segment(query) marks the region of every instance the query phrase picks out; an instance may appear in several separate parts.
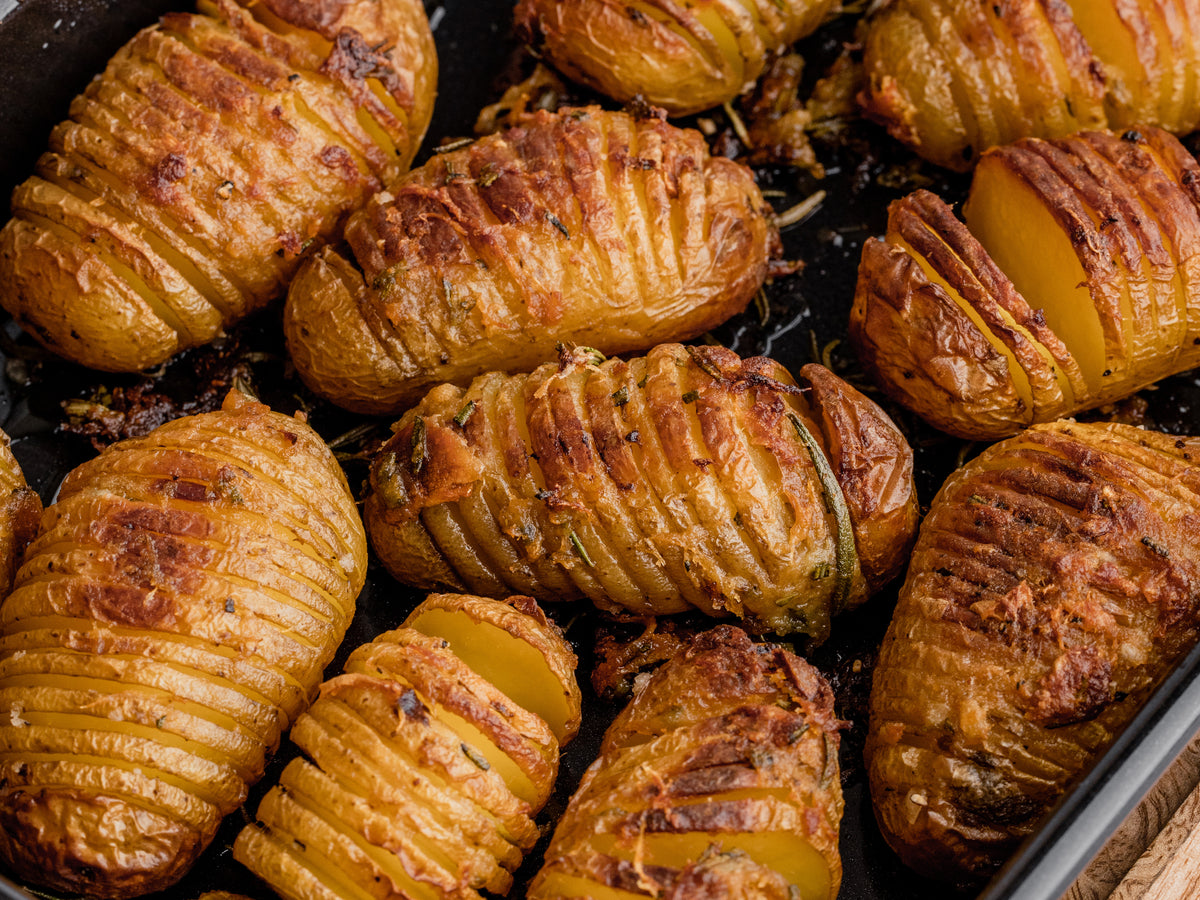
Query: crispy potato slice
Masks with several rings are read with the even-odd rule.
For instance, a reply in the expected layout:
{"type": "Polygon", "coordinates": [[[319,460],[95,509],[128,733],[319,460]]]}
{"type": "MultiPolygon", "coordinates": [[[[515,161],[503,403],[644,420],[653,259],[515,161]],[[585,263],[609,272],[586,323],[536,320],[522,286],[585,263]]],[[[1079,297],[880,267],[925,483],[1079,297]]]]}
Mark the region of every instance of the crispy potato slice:
{"type": "Polygon", "coordinates": [[[1136,712],[1141,700],[1195,640],[1196,601],[1191,581],[1200,557],[1186,525],[1200,503],[1200,441],[1122,425],[1063,422],[1038,425],[987,450],[945,482],[925,519],[906,581],[874,673],[867,758],[873,800],[882,831],[906,863],[933,877],[947,880],[982,879],[995,869],[1136,712]]]}
{"type": "MultiPolygon", "coordinates": [[[[482,658],[481,638],[489,641],[488,671],[508,671],[502,680],[511,684],[539,666],[558,693],[574,699],[575,711],[567,710],[563,723],[578,719],[578,688],[569,667],[575,656],[529,597],[504,602],[469,596],[434,595],[412,612],[411,623],[430,627],[431,635],[406,626],[386,633],[352,652],[344,673],[322,685],[320,697],[298,721],[291,735],[309,760],[293,760],[259,808],[257,824],[246,827],[235,841],[234,856],[285,896],[292,896],[294,872],[303,879],[305,896],[370,898],[480,897],[479,890],[506,893],[523,853],[534,845],[539,832],[529,817],[548,799],[558,764],[558,744],[549,725],[470,667],[472,659],[482,658]]],[[[546,685],[534,697],[545,704],[546,685]]],[[[562,699],[548,704],[561,714],[562,699]]]]}
{"type": "Polygon", "coordinates": [[[351,619],[366,567],[365,536],[344,476],[325,444],[305,423],[233,393],[220,411],[169,422],[144,438],[114,445],[67,476],[7,600],[0,610],[0,856],[23,880],[98,897],[132,897],[173,883],[212,838],[222,816],[241,804],[285,726],[306,704],[351,619]]]}

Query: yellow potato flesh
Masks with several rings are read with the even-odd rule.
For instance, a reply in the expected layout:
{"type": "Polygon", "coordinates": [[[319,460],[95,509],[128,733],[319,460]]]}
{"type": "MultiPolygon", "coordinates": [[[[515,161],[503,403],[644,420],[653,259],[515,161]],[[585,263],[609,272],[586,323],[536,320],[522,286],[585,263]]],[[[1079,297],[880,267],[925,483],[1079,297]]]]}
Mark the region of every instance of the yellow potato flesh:
{"type": "MultiPolygon", "coordinates": [[[[1068,0],[1073,19],[1097,56],[1118,72],[1131,95],[1145,89],[1144,78],[1137,77],[1142,69],[1135,37],[1123,21],[1115,3],[1092,0],[1068,0]]],[[[1141,108],[1139,103],[1134,108],[1141,108]]]]}
{"type": "Polygon", "coordinates": [[[888,235],[887,242],[901,247],[919,263],[929,281],[942,289],[975,325],[997,352],[1005,357],[1015,390],[1031,417],[1034,406],[1032,391],[1028,377],[1013,353],[989,327],[970,303],[933,268],[926,258],[917,252],[905,241],[897,235],[888,235]]]}
{"type": "Polygon", "coordinates": [[[1079,364],[1084,379],[1092,393],[1098,392],[1107,371],[1105,333],[1087,286],[1087,276],[1068,238],[1042,197],[1000,165],[989,165],[987,156],[976,170],[969,203],[963,209],[969,229],[1032,307],[1041,309],[1051,330],[1058,335],[1079,364]]]}
{"type": "Polygon", "coordinates": [[[465,613],[434,608],[420,613],[406,624],[425,635],[442,638],[448,642],[452,651],[482,678],[494,685],[515,703],[543,719],[560,740],[565,733],[565,726],[572,715],[572,709],[562,684],[549,668],[541,652],[525,641],[490,623],[475,621],[465,613]]]}
{"type": "Polygon", "coordinates": [[[535,806],[539,805],[539,792],[529,777],[518,767],[514,761],[480,730],[459,716],[426,700],[438,721],[445,725],[461,738],[464,746],[480,756],[499,774],[514,795],[535,806]]]}
{"type": "Polygon", "coordinates": [[[552,872],[540,878],[538,892],[539,896],[558,897],[585,897],[597,900],[646,900],[647,895],[629,892],[608,886],[584,877],[574,876],[559,872],[552,872]]]}
{"type": "Polygon", "coordinates": [[[831,881],[828,867],[822,855],[806,840],[787,832],[733,833],[715,834],[694,832],[681,834],[644,834],[637,841],[636,847],[629,844],[622,845],[617,837],[610,835],[597,836],[590,844],[595,851],[630,860],[635,858],[646,864],[680,868],[698,859],[715,844],[723,851],[740,850],[759,864],[775,871],[798,889],[803,900],[829,900],[831,881]]]}

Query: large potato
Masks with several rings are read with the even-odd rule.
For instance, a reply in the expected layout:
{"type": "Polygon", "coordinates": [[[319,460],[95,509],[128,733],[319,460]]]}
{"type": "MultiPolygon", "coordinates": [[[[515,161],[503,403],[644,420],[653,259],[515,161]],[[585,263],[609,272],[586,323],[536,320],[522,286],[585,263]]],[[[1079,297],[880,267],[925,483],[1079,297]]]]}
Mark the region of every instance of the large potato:
{"type": "Polygon", "coordinates": [[[946,481],[922,524],[909,572],[874,673],[867,761],[876,814],[886,838],[908,864],[938,879],[978,879],[990,873],[1040,821],[1061,793],[1119,733],[1151,689],[1200,635],[1200,551],[1194,536],[1200,517],[1200,438],[1179,438],[1121,425],[1089,425],[1066,422],[1036,426],[989,449],[946,481]]]}
{"type": "Polygon", "coordinates": [[[893,397],[941,429],[969,439],[993,439],[1127,396],[1153,382],[1200,363],[1200,167],[1175,138],[1157,128],[1123,133],[1089,132],[1050,141],[1031,139],[986,153],[978,166],[965,209],[965,227],[937,196],[921,190],[891,205],[886,241],[869,240],[864,248],[849,330],[865,366],[893,397]]]}
{"type": "Polygon", "coordinates": [[[701,0],[684,4],[668,0],[522,0],[516,5],[516,25],[523,38],[566,74],[624,103],[639,97],[676,115],[692,114],[728,101],[751,88],[763,70],[769,55],[780,51],[809,33],[840,8],[839,0],[701,0]]]}
{"type": "Polygon", "coordinates": [[[1175,134],[1185,134],[1200,126],[1200,0],[1005,0],[993,4],[972,0],[894,0],[872,22],[865,41],[867,84],[860,98],[866,114],[885,125],[890,133],[930,160],[957,170],[971,168],[985,149],[1027,137],[1055,138],[1086,128],[1156,125],[1175,134]]]}
{"type": "Polygon", "coordinates": [[[842,869],[837,845],[842,803],[837,754],[839,723],[833,713],[833,691],[814,668],[781,648],[753,644],[740,629],[722,625],[701,637],[641,683],[633,701],[606,732],[600,757],[587,771],[558,824],[543,867],[527,893],[534,900],[573,897],[606,898],[670,897],[680,899],[726,897],[831,899],[837,896],[842,869]]]}
{"type": "Polygon", "coordinates": [[[530,375],[488,374],[465,388],[441,385],[402,418],[373,463],[364,512],[374,548],[395,578],[424,587],[446,585],[496,597],[519,591],[547,602],[587,596],[607,611],[645,616],[698,608],[712,615],[738,615],[755,628],[826,638],[832,613],[856,604],[902,567],[916,522],[911,450],[878,407],[820,366],[805,366],[800,388],[784,368],[765,358],[742,360],[725,348],[660,345],[643,358],[600,362],[592,349],[564,350],[557,364],[546,364],[530,375]]]}
{"type": "Polygon", "coordinates": [[[12,219],[0,233],[0,303],[45,347],[87,367],[130,372],[160,363],[179,350],[209,341],[233,323],[282,293],[306,248],[329,240],[341,216],[407,169],[430,119],[436,76],[436,50],[419,0],[260,0],[201,0],[198,14],[172,13],[136,36],[72,105],[71,118],[55,128],[35,174],[13,194],[12,219]]]}
{"type": "Polygon", "coordinates": [[[233,848],[236,857],[285,897],[368,896],[380,898],[479,898],[479,890],[507,893],[512,873],[539,833],[530,819],[547,800],[557,771],[559,743],[550,721],[579,723],[579,690],[574,677],[575,656],[559,631],[527,596],[499,600],[445,594],[428,597],[399,628],[354,651],[343,674],[323,684],[320,697],[290,732],[307,757],[291,762],[258,809],[257,823],[243,829],[233,848]]]}
{"type": "Polygon", "coordinates": [[[67,476],[0,612],[0,859],[23,880],[92,897],[127,897],[166,887],[178,878],[212,838],[222,817],[242,804],[284,729],[308,703],[348,624],[365,577],[366,539],[344,476],[328,449],[307,425],[232,393],[221,411],[168,422],[144,438],[117,443],[67,476]]]}
{"type": "Polygon", "coordinates": [[[284,323],[289,349],[300,376],[319,394],[348,409],[375,414],[400,413],[436,384],[448,381],[462,385],[488,370],[527,371],[549,358],[559,342],[574,342],[614,353],[645,349],[661,341],[693,338],[742,310],[762,285],[776,238],[768,207],[747,167],[712,156],[699,132],[674,128],[656,117],[640,118],[590,107],[535,115],[521,126],[438,156],[372,200],[345,228],[353,260],[329,249],[304,266],[289,291],[284,323]]]}

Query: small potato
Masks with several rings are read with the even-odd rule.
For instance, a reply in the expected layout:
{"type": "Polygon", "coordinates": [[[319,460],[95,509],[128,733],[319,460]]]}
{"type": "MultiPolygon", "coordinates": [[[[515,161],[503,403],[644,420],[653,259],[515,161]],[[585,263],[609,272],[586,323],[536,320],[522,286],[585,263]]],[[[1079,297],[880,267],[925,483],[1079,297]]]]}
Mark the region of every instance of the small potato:
{"type": "Polygon", "coordinates": [[[989,151],[979,163],[964,211],[965,227],[936,195],[921,190],[891,205],[886,240],[869,240],[864,248],[849,331],[865,366],[893,397],[937,427],[961,437],[988,440],[1007,436],[1030,424],[1049,421],[1125,397],[1162,378],[1200,363],[1200,165],[1165,131],[1149,128],[1122,133],[1088,132],[1048,141],[1032,139],[989,151]]]}
{"type": "Polygon", "coordinates": [[[887,840],[907,864],[932,877],[952,881],[983,880],[1033,831],[1064,790],[1083,773],[1130,721],[1150,691],[1195,642],[1200,629],[1200,552],[1194,534],[1200,507],[1200,437],[1181,438],[1126,426],[1060,422],[1031,428],[988,449],[946,481],[923,521],[906,580],[874,672],[866,760],[877,818],[887,840]]]}
{"type": "Polygon", "coordinates": [[[0,610],[0,858],[23,881],[90,897],[123,898],[165,888],[177,880],[212,839],[222,818],[242,804],[286,727],[305,708],[352,617],[366,571],[366,539],[344,476],[327,447],[307,425],[233,392],[221,411],[175,420],[140,438],[115,444],[68,475],[0,610]]]}
{"type": "Polygon", "coordinates": [[[744,360],[722,347],[656,346],[644,359],[600,361],[592,349],[563,350],[559,363],[544,365],[530,375],[485,374],[465,389],[443,384],[405,415],[373,463],[364,512],[375,551],[396,579],[424,587],[447,586],[500,597],[517,590],[546,602],[588,597],[608,612],[642,617],[698,608],[712,615],[739,615],[755,629],[805,633],[820,642],[828,635],[832,613],[857,604],[902,567],[917,520],[910,449],[894,426],[874,404],[819,365],[802,368],[800,386],[781,366],[764,358],[744,360]]]}
{"type": "Polygon", "coordinates": [[[82,365],[110,371],[135,371],[159,364],[182,349],[205,343],[282,293],[306,249],[327,242],[343,216],[407,169],[429,122],[436,79],[436,49],[419,0],[200,0],[198,13],[171,13],[133,38],[72,105],[70,118],[55,128],[35,174],[15,190],[10,222],[0,232],[0,303],[44,347],[82,365]]]}
{"type": "Polygon", "coordinates": [[[731,100],[751,88],[763,70],[768,57],[810,33],[840,8],[839,0],[701,0],[684,4],[668,0],[520,0],[515,11],[516,27],[521,36],[565,74],[623,103],[639,97],[676,115],[696,113],[731,100]]]}
{"type": "Polygon", "coordinates": [[[834,900],[842,877],[837,837],[843,808],[837,757],[839,721],[833,715],[833,691],[814,668],[781,648],[752,643],[740,629],[721,625],[702,636],[643,681],[632,702],[606,732],[600,756],[587,771],[558,824],[543,867],[527,891],[531,900],[574,897],[613,898],[669,896],[687,900],[720,896],[834,900]]]}
{"type": "Polygon", "coordinates": [[[777,237],[769,209],[747,167],[712,156],[699,132],[674,128],[656,117],[642,118],[590,108],[536,113],[525,124],[440,155],[378,196],[348,222],[346,233],[353,259],[329,248],[302,268],[290,290],[283,320],[289,348],[299,374],[314,391],[349,410],[375,414],[400,413],[439,382],[461,384],[489,370],[527,371],[551,357],[559,342],[577,343],[613,353],[645,349],[661,341],[693,338],[743,310],[762,284],[777,237]]]}
{"type": "Polygon", "coordinates": [[[539,834],[531,819],[548,799],[557,772],[559,745],[552,727],[535,709],[560,709],[562,696],[572,698],[564,720],[579,722],[579,690],[574,678],[575,656],[559,631],[528,596],[504,600],[446,594],[429,596],[398,628],[357,649],[349,658],[344,674],[322,684],[320,696],[290,734],[307,758],[293,761],[257,810],[257,824],[246,827],[235,841],[234,856],[284,896],[371,896],[379,898],[478,898],[481,890],[507,894],[516,867],[539,834]],[[475,669],[477,662],[532,701],[528,708],[475,669]]]}

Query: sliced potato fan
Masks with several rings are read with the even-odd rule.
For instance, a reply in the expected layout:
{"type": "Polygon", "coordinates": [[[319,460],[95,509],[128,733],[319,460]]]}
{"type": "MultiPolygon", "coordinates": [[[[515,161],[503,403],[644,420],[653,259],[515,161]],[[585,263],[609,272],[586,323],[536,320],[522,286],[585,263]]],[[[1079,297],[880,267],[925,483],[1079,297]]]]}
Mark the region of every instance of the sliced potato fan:
{"type": "Polygon", "coordinates": [[[780,648],[753,644],[741,630],[722,625],[699,638],[640,685],[632,703],[607,731],[601,757],[589,768],[558,825],[541,871],[529,888],[529,898],[597,897],[602,898],[744,896],[830,900],[837,895],[841,874],[837,845],[842,803],[837,757],[838,741],[830,688],[813,668],[780,648]],[[684,708],[665,702],[668,695],[682,700],[684,708]]]}
{"type": "Polygon", "coordinates": [[[163,888],[176,880],[211,840],[222,817],[242,804],[283,731],[307,704],[350,621],[366,569],[365,536],[344,476],[326,446],[307,425],[234,393],[221,411],[177,420],[142,438],[118,443],[67,476],[0,612],[0,858],[23,880],[92,897],[128,897],[163,888]]]}
{"type": "Polygon", "coordinates": [[[15,190],[10,221],[0,232],[0,302],[27,331],[48,349],[89,367],[131,372],[160,363],[179,350],[206,342],[283,291],[305,249],[328,241],[341,216],[407,169],[430,119],[436,75],[435,50],[423,7],[414,0],[296,3],[285,0],[202,0],[197,13],[171,13],[132,39],[71,106],[71,117],[55,129],[35,174],[15,190]]]}
{"type": "Polygon", "coordinates": [[[992,439],[1127,396],[1153,382],[1200,363],[1200,205],[1194,184],[1200,168],[1177,140],[1159,129],[1122,133],[1088,132],[1050,141],[1031,139],[986,153],[976,169],[962,224],[939,198],[922,190],[892,204],[885,241],[870,240],[864,247],[850,329],[863,363],[891,395],[939,428],[965,438],[992,439]]]}
{"type": "Polygon", "coordinates": [[[529,597],[511,597],[507,602],[463,595],[430,595],[399,628],[355,650],[343,674],[322,685],[320,697],[290,732],[304,756],[290,763],[258,809],[257,823],[241,831],[233,855],[285,897],[478,898],[481,891],[507,893],[516,867],[539,834],[531,818],[548,799],[557,772],[559,744],[554,728],[539,714],[548,709],[567,739],[579,723],[579,689],[574,678],[575,656],[559,632],[529,597]]]}

